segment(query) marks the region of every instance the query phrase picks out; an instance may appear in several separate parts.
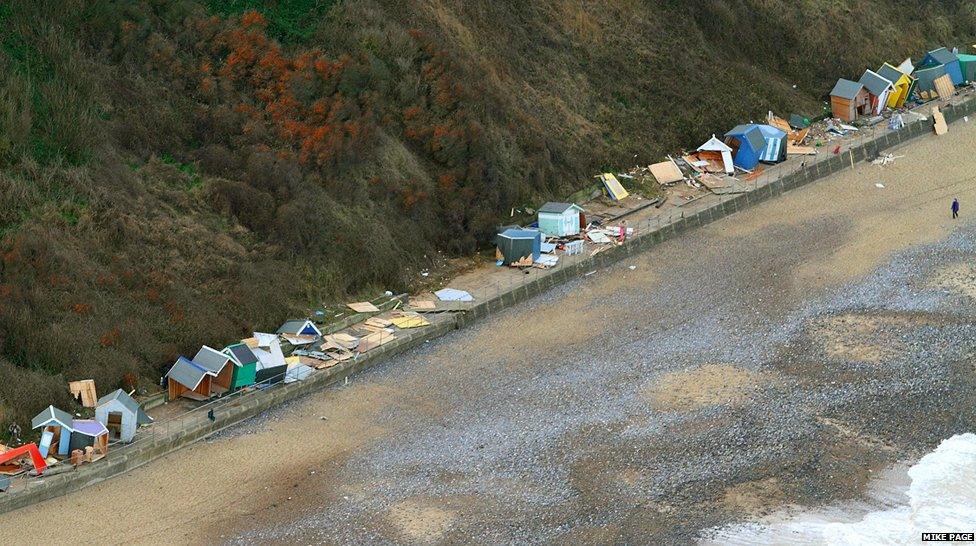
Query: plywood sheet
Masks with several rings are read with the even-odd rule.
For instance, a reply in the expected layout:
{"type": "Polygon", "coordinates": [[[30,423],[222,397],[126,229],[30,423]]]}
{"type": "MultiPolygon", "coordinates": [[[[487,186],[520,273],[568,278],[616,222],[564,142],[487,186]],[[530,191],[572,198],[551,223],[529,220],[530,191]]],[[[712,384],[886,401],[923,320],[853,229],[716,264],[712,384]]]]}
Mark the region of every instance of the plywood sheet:
{"type": "Polygon", "coordinates": [[[947,133],[948,127],[944,116],[941,112],[938,107],[932,108],[932,114],[934,125],[933,124],[934,130],[936,135],[943,135],[947,133]]]}
{"type": "Polygon", "coordinates": [[[375,305],[370,302],[355,302],[351,303],[347,303],[347,307],[353,310],[361,313],[365,313],[378,312],[380,311],[375,305]]]}
{"type": "Polygon", "coordinates": [[[673,161],[669,160],[666,161],[650,165],[649,168],[652,174],[659,183],[662,184],[674,183],[683,179],[683,175],[681,171],[673,161]]]}
{"type": "Polygon", "coordinates": [[[363,353],[390,342],[394,341],[397,337],[395,335],[384,331],[373,333],[361,339],[357,348],[358,352],[363,353]]]}

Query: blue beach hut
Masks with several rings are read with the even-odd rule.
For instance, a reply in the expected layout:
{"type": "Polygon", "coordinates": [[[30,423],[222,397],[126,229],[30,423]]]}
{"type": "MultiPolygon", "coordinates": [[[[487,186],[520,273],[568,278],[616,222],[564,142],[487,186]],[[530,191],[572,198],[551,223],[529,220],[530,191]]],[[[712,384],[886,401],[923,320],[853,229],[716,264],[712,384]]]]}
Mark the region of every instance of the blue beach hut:
{"type": "Polygon", "coordinates": [[[747,170],[753,169],[759,162],[762,154],[766,147],[766,142],[762,132],[756,124],[743,124],[735,127],[725,134],[725,143],[732,148],[734,165],[747,170]]]}

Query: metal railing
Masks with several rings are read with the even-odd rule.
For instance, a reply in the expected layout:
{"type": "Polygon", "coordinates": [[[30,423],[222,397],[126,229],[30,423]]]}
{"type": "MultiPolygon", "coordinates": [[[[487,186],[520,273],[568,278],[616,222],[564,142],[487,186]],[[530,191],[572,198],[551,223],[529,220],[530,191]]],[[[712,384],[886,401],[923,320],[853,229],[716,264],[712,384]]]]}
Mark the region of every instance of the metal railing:
{"type": "MultiPolygon", "coordinates": [[[[932,131],[931,118],[909,122],[902,129],[892,130],[885,125],[862,128],[849,138],[829,142],[822,153],[812,156],[799,156],[769,167],[751,181],[752,187],[741,193],[717,195],[710,194],[644,219],[628,222],[635,232],[627,238],[645,237],[715,206],[738,198],[742,195],[754,194],[777,183],[785,191],[844,170],[852,168],[851,164],[871,159],[885,150],[932,131]],[[836,154],[832,151],[838,144],[841,148],[836,154]]],[[[106,459],[150,448],[161,442],[171,442],[210,423],[214,424],[221,418],[212,414],[236,404],[246,397],[282,389],[293,383],[284,381],[290,370],[259,383],[258,388],[231,392],[208,401],[177,416],[157,421],[139,430],[133,442],[112,442],[106,459]]],[[[534,275],[505,274],[505,278],[468,290],[477,304],[492,301],[555,273],[583,262],[608,247],[586,245],[582,253],[575,255],[561,255],[558,264],[550,269],[533,269],[534,275]]],[[[941,109],[949,123],[976,112],[974,90],[968,88],[941,109]]],[[[355,358],[338,364],[328,370],[315,370],[309,379],[324,371],[333,373],[340,371],[364,358],[369,358],[369,353],[356,353],[355,358]]],[[[13,481],[8,492],[29,488],[34,481],[18,479],[13,481]]],[[[928,118],[928,110],[936,103],[928,103],[917,108],[928,118]]],[[[230,426],[238,421],[234,420],[219,427],[230,426]]]]}

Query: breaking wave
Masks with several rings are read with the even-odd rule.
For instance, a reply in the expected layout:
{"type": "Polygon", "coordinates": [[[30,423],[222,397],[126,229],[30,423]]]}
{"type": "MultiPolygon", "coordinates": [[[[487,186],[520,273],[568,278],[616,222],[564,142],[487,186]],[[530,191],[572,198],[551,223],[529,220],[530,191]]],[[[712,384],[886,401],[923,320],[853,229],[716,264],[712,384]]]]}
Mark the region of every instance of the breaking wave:
{"type": "Polygon", "coordinates": [[[910,482],[905,488],[903,471],[876,481],[869,495],[872,499],[868,505],[857,503],[805,512],[790,516],[779,517],[769,522],[732,525],[714,531],[701,543],[730,545],[781,544],[822,545],[909,544],[921,543],[922,532],[976,532],[976,434],[966,433],[944,440],[937,449],[923,457],[906,472],[910,482]]]}

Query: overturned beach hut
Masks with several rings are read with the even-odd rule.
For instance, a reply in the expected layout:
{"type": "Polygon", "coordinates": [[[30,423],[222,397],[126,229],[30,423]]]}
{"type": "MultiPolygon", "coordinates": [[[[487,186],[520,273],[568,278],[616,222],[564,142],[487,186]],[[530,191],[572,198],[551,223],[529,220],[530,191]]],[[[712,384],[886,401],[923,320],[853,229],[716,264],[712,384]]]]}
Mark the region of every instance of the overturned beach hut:
{"type": "Polygon", "coordinates": [[[549,236],[561,237],[575,235],[579,234],[581,229],[580,214],[583,210],[581,207],[573,203],[547,202],[538,210],[538,222],[539,230],[549,236]]]}
{"type": "Polygon", "coordinates": [[[533,262],[539,259],[541,255],[541,232],[537,230],[532,230],[516,229],[510,228],[498,234],[496,239],[496,243],[503,259],[503,263],[508,264],[514,263],[526,257],[531,257],[533,262]]]}
{"type": "Polygon", "coordinates": [[[944,66],[947,74],[949,75],[953,84],[957,86],[964,83],[964,79],[959,60],[956,54],[944,47],[929,51],[919,64],[919,68],[928,68],[940,65],[944,66]]]}
{"type": "Polygon", "coordinates": [[[732,150],[734,165],[746,170],[751,170],[759,163],[761,155],[765,148],[765,140],[760,129],[755,124],[743,124],[735,127],[725,134],[725,142],[732,150]]]}
{"type": "Polygon", "coordinates": [[[96,420],[105,426],[109,435],[109,439],[125,442],[131,442],[139,426],[151,423],[152,419],[133,398],[120,388],[98,400],[95,412],[96,420]]]}
{"type": "Polygon", "coordinates": [[[894,89],[888,96],[887,106],[894,109],[902,107],[911,95],[914,85],[914,78],[902,72],[896,67],[888,63],[884,63],[877,72],[882,77],[892,82],[894,89]]]}
{"type": "Polygon", "coordinates": [[[872,115],[879,115],[887,105],[890,94],[894,91],[894,86],[892,82],[871,70],[866,70],[859,81],[868,91],[872,115]]]}
{"type": "Polygon", "coordinates": [[[854,121],[860,115],[868,115],[871,110],[870,95],[861,83],[840,78],[830,93],[832,114],[833,116],[849,123],[854,121]]]}

